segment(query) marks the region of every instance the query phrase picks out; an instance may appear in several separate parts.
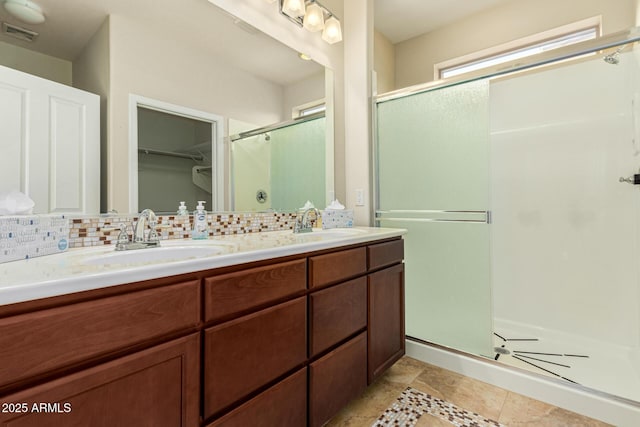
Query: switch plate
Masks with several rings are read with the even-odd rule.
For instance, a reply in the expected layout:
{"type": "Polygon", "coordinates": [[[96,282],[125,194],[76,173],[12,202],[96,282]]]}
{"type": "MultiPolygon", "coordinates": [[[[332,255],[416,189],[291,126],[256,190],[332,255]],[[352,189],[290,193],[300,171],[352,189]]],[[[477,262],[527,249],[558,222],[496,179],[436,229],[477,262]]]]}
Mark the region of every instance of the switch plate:
{"type": "Polygon", "coordinates": [[[362,189],[356,189],[355,198],[355,202],[356,206],[364,206],[364,190],[362,189]]]}

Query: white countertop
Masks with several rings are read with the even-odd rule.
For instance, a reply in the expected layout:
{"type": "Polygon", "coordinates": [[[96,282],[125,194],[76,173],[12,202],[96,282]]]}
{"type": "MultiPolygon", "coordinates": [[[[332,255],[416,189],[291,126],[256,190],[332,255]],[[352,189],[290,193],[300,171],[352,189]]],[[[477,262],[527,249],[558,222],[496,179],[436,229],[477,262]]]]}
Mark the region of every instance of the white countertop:
{"type": "Polygon", "coordinates": [[[113,245],[99,247],[72,249],[64,253],[0,264],[0,305],[4,305],[140,281],[269,259],[401,236],[407,232],[403,229],[356,227],[351,229],[315,230],[311,233],[295,234],[290,231],[263,232],[229,236],[219,236],[206,240],[166,240],[161,242],[161,248],[116,252],[113,245]]]}

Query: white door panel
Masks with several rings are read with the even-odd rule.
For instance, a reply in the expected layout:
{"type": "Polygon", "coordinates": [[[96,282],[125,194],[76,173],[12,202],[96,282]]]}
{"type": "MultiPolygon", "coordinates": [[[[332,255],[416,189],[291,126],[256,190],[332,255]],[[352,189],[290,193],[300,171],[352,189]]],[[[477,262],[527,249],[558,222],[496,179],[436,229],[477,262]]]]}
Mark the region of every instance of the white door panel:
{"type": "Polygon", "coordinates": [[[95,213],[99,211],[99,185],[100,175],[99,146],[99,96],[8,68],[0,66],[0,138],[2,142],[0,146],[0,191],[19,190],[25,193],[35,201],[34,213],[56,212],[61,213],[95,213]]]}
{"type": "Polygon", "coordinates": [[[0,171],[0,191],[6,191],[13,189],[25,192],[25,172],[24,158],[27,148],[25,116],[27,94],[27,90],[0,82],[0,118],[0,157],[2,164],[0,171]]]}

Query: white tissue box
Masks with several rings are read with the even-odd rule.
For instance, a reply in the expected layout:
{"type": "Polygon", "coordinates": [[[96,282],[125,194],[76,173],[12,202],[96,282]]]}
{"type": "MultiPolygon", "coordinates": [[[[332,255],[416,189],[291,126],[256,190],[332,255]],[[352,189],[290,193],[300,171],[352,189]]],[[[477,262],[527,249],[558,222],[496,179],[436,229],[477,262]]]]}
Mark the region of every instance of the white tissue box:
{"type": "Polygon", "coordinates": [[[354,210],[339,210],[327,209],[322,212],[322,228],[325,229],[353,227],[354,210]]]}
{"type": "Polygon", "coordinates": [[[22,215],[20,216],[0,216],[0,263],[31,258],[63,252],[69,248],[69,220],[62,215],[22,215]]]}

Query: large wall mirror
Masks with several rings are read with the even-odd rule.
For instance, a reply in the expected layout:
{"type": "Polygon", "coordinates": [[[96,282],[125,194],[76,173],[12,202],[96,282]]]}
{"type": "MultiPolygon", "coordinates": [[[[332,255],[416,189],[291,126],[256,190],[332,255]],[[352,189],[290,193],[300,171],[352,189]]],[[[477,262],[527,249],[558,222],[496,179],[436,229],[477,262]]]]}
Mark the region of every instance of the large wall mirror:
{"type": "MultiPolygon", "coordinates": [[[[256,156],[232,156],[233,146],[230,136],[291,122],[304,107],[327,101],[325,91],[331,71],[312,61],[302,59],[301,55],[205,0],[134,2],[123,0],[80,2],[73,0],[38,0],[47,20],[41,24],[30,24],[19,21],[0,7],[0,21],[38,34],[32,42],[16,38],[3,31],[0,35],[0,65],[11,68],[100,95],[101,106],[100,134],[101,180],[100,211],[115,210],[121,213],[135,212],[147,207],[171,213],[183,199],[192,210],[197,200],[207,200],[209,210],[293,210],[305,203],[304,196],[289,197],[289,181],[297,178],[284,172],[298,170],[299,152],[289,146],[283,155],[270,153],[256,156]],[[247,194],[234,194],[233,170],[251,170],[256,165],[243,162],[257,162],[259,167],[277,168],[264,176],[265,181],[247,186],[247,194]],[[259,198],[263,189],[268,189],[267,200],[287,200],[274,205],[259,203],[238,204],[238,200],[259,198]]],[[[333,194],[333,157],[319,154],[317,148],[301,153],[323,173],[305,175],[304,182],[318,180],[323,200],[313,201],[320,206],[333,194]]],[[[332,153],[333,134],[328,136],[321,125],[314,128],[326,152],[332,153]]],[[[281,149],[280,144],[272,144],[275,152],[281,149]]],[[[278,131],[271,141],[278,142],[278,131]]]]}

